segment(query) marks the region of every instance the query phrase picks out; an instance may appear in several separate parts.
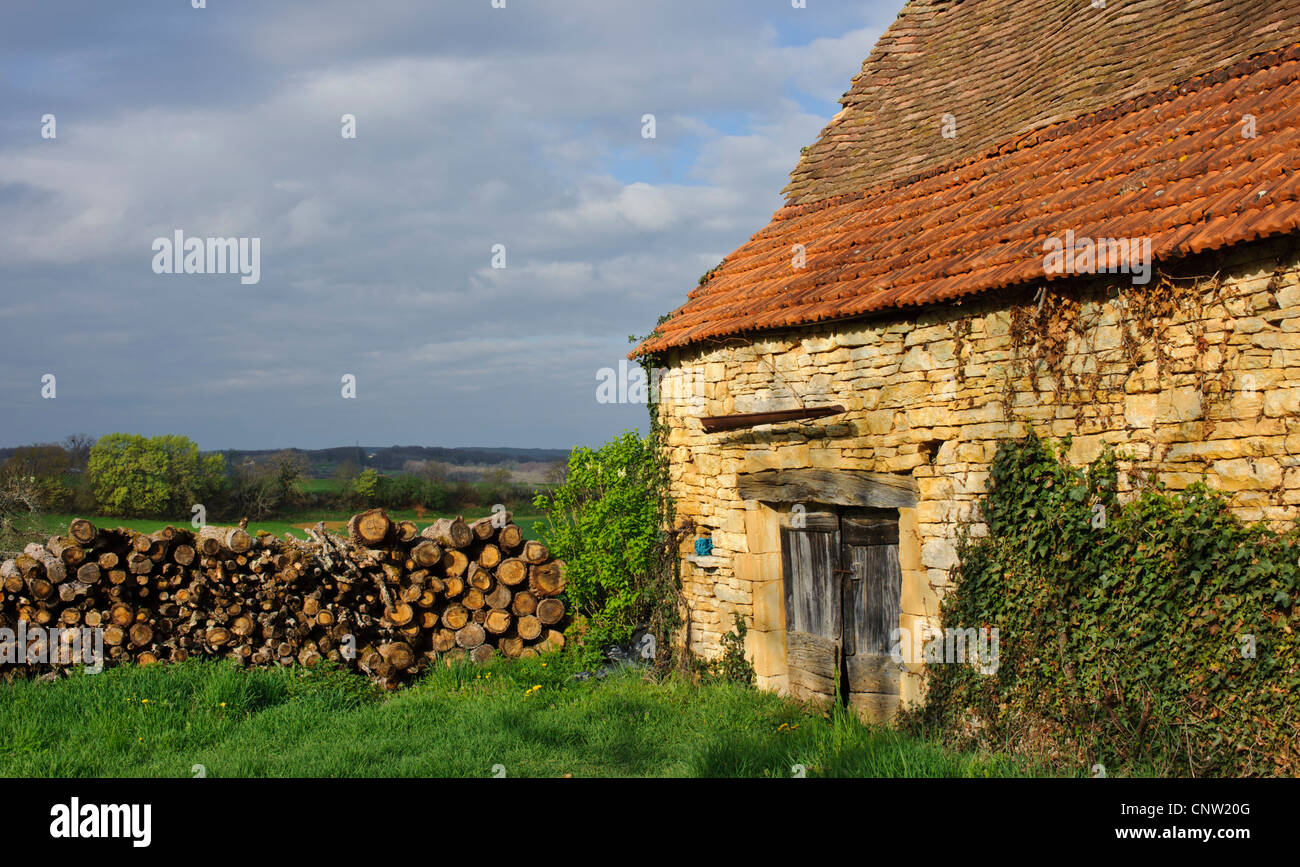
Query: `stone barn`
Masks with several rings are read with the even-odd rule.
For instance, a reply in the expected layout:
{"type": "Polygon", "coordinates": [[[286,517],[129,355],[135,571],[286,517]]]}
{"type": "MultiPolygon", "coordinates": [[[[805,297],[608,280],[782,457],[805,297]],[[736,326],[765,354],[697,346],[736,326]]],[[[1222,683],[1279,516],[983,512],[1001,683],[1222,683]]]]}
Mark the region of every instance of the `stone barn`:
{"type": "Polygon", "coordinates": [[[771,222],[714,268],[633,354],[663,369],[657,414],[670,456],[671,497],[697,528],[682,548],[689,648],[715,657],[736,613],[749,624],[749,651],[762,687],[828,700],[840,680],[847,701],[871,718],[885,718],[923,693],[922,668],[890,657],[891,636],[914,636],[937,625],[938,603],[951,583],[958,529],[981,533],[976,507],[998,444],[1030,433],[1070,441],[1070,460],[1087,463],[1109,445],[1122,451],[1122,491],[1157,481],[1174,491],[1200,480],[1226,493],[1241,518],[1284,522],[1300,510],[1300,0],[911,0],[875,47],[819,140],[804,150],[771,222]]]}

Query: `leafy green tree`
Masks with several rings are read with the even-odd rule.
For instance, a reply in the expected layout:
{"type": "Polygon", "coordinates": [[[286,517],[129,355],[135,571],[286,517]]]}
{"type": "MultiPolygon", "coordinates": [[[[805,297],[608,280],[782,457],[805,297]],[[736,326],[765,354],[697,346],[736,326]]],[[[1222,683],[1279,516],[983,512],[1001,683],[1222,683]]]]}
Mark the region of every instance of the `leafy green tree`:
{"type": "Polygon", "coordinates": [[[567,594],[574,611],[588,619],[592,644],[626,640],[638,626],[649,622],[656,600],[651,589],[661,539],[657,466],[651,440],[629,431],[596,449],[575,448],[569,458],[567,480],[551,492],[537,495],[533,502],[548,518],[543,534],[550,551],[567,563],[567,594]]]}
{"type": "Polygon", "coordinates": [[[93,489],[102,509],[109,514],[154,516],[172,516],[188,514],[193,504],[203,502],[219,490],[224,480],[224,458],[221,454],[201,455],[196,444],[185,436],[167,435],[148,438],[139,435],[116,433],[102,438],[91,448],[88,467],[93,489]]]}
{"type": "Polygon", "coordinates": [[[358,503],[364,505],[373,502],[376,498],[379,492],[381,476],[374,468],[367,468],[357,476],[352,486],[354,497],[358,503]]]}

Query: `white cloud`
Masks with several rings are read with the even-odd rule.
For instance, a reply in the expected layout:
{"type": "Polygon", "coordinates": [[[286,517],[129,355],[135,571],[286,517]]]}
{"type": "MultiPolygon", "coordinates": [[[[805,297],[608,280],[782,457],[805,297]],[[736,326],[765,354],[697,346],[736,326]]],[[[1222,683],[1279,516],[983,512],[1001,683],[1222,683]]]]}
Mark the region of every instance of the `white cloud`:
{"type": "MultiPolygon", "coordinates": [[[[502,15],[487,5],[377,0],[360,13],[352,0],[319,0],[169,19],[171,42],[130,21],[139,11],[88,2],[80,15],[114,17],[96,79],[72,75],[88,47],[67,42],[48,11],[22,19],[0,10],[0,33],[50,53],[41,69],[65,72],[13,97],[43,104],[83,100],[82,112],[60,109],[59,140],[0,134],[0,361],[18,382],[56,361],[45,333],[48,309],[63,310],[59,363],[98,388],[66,386],[85,429],[131,429],[122,399],[209,447],[258,446],[252,436],[315,447],[406,430],[405,440],[493,444],[553,446],[595,441],[643,419],[592,405],[588,378],[626,353],[626,334],[648,332],[658,315],[680,305],[700,274],[765,224],[802,146],[811,143],[897,4],[821,4],[820,12],[760,9],[739,0],[614,3],[595,0],[513,1],[502,15]],[[217,278],[163,279],[149,271],[151,239],[180,228],[189,234],[262,237],[262,282],[251,288],[217,278]],[[364,374],[365,415],[332,399],[338,370],[364,374]],[[413,388],[455,382],[456,423],[434,399],[412,400],[413,388]],[[213,390],[235,401],[243,388],[249,403],[233,416],[210,406],[213,390]],[[640,116],[649,110],[659,117],[659,139],[640,140],[640,116]],[[794,23],[822,34],[796,46],[780,42],[794,23]],[[507,244],[510,268],[494,272],[488,263],[493,243],[507,244]],[[339,136],[341,114],[357,115],[357,140],[339,136]],[[824,115],[808,113],[792,95],[827,101],[824,115]],[[77,334],[132,335],[132,339],[77,341],[77,334]]],[[[63,436],[29,413],[8,413],[13,442],[63,436]]],[[[0,407],[14,405],[22,386],[0,384],[0,407]]]]}

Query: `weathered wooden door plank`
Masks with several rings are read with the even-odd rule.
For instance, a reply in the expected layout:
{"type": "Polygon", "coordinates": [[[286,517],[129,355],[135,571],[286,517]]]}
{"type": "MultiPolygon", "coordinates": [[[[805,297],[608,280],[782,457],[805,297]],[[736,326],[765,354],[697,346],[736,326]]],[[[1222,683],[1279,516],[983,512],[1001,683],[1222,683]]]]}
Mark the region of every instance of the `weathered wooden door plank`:
{"type": "Polygon", "coordinates": [[[785,576],[786,628],[838,641],[841,631],[840,608],[838,604],[838,581],[835,572],[840,544],[839,533],[783,528],[781,532],[784,572],[785,576]]]}

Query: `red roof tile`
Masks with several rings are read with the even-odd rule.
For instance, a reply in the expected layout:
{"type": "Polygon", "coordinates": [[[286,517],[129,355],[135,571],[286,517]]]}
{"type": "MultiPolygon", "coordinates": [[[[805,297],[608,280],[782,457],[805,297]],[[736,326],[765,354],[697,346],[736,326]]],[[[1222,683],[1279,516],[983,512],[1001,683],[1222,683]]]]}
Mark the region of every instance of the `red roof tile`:
{"type": "Polygon", "coordinates": [[[636,352],[650,352],[757,330],[807,324],[932,303],[1060,275],[1045,275],[1044,242],[1072,230],[1078,238],[1150,237],[1155,258],[1167,259],[1300,229],[1300,44],[1291,46],[1080,118],[1002,142],[967,160],[867,191],[781,208],[768,226],[732,254],[636,352]],[[793,269],[793,245],[805,245],[806,268],[793,269]],[[1242,115],[1256,116],[1256,137],[1242,135],[1242,115]]]}
{"type": "Polygon", "coordinates": [[[1072,117],[1104,112],[1120,101],[1177,87],[1179,83],[1295,42],[1300,0],[1109,0],[1101,9],[1086,0],[909,0],[896,20],[881,37],[841,101],[844,107],[800,160],[786,189],[789,204],[801,204],[853,193],[958,161],[1072,117]],[[959,134],[946,139],[938,134],[944,115],[952,115],[959,134]]]}

